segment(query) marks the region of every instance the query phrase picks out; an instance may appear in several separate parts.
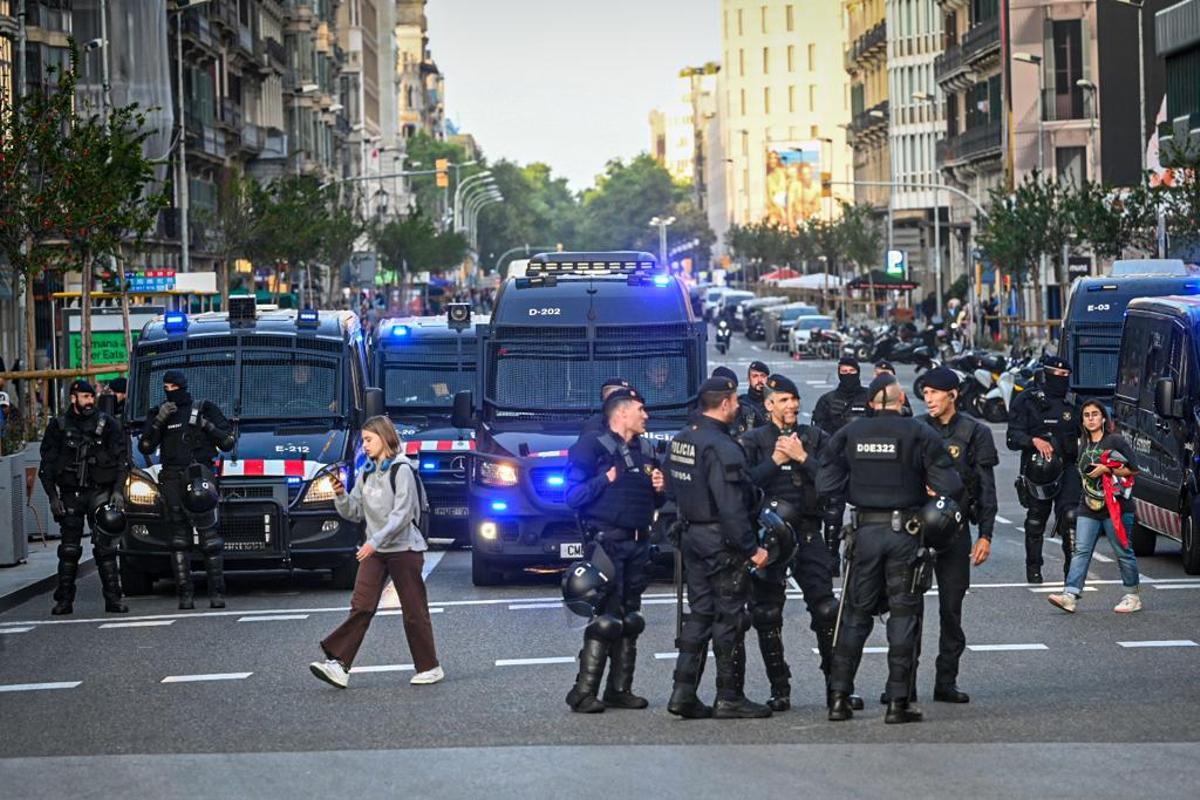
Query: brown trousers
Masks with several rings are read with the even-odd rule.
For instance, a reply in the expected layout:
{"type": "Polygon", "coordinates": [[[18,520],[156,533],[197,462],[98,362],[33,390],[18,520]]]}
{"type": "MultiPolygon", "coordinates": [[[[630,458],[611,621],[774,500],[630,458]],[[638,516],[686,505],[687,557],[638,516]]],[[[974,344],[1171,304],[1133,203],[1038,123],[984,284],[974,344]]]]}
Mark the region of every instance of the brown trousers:
{"type": "Polygon", "coordinates": [[[351,667],[377,609],[388,575],[392,577],[400,602],[405,633],[416,671],[423,672],[438,666],[432,626],[427,601],[426,587],[422,577],[424,552],[407,551],[390,553],[376,553],[359,563],[348,618],[320,643],[328,657],[338,659],[347,669],[351,667]]]}

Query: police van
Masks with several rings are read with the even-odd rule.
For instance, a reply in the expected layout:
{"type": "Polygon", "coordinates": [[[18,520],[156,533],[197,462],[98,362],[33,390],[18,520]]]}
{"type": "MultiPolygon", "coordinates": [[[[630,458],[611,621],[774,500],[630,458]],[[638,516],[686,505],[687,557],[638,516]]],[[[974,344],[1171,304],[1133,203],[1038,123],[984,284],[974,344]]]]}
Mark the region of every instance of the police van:
{"type": "Polygon", "coordinates": [[[164,401],[162,376],[170,368],[184,371],[193,400],[214,402],[235,427],[237,442],[231,453],[221,453],[216,467],[221,493],[220,532],[225,544],[226,569],[332,570],[338,588],[352,588],[356,567],[354,555],[362,539],[362,526],[340,519],[334,508],[333,475],[350,484],[361,422],[373,411],[383,410],[377,392],[367,392],[367,347],[358,317],[350,312],[256,309],[253,298],[234,298],[227,313],[186,314],[172,311],[145,326],[132,355],[126,414],[133,464],[126,491],[128,528],[121,545],[121,575],[126,594],[148,594],[155,579],[170,575],[163,500],[157,488],[158,460],[139,453],[136,442],[147,425],[147,411],[164,401]]]}
{"type": "MultiPolygon", "coordinates": [[[[582,534],[572,511],[565,503],[567,450],[578,438],[584,419],[600,410],[600,387],[606,377],[626,377],[646,399],[649,439],[665,444],[684,426],[706,372],[706,325],[694,314],[683,279],[658,266],[652,255],[643,252],[543,253],[531,259],[523,277],[508,278],[498,292],[490,324],[478,326],[479,368],[475,391],[461,393],[455,398],[454,425],[476,427],[476,448],[469,480],[473,582],[478,586],[499,583],[506,572],[535,567],[557,568],[583,556],[582,534]]],[[[665,508],[651,538],[661,556],[667,549],[664,527],[671,509],[665,508]]]]}
{"type": "Polygon", "coordinates": [[[1115,262],[1113,276],[1080,278],[1072,285],[1067,304],[1067,313],[1063,322],[1062,355],[1071,366],[1070,388],[1076,397],[1094,397],[1107,398],[1111,396],[1117,372],[1116,365],[1126,307],[1134,298],[1200,293],[1200,275],[1186,267],[1181,261],[1165,260],[1146,260],[1133,262],[1115,262]]]}
{"type": "Polygon", "coordinates": [[[372,356],[374,384],[383,389],[385,408],[405,443],[406,454],[417,462],[430,504],[431,538],[453,539],[458,546],[470,543],[466,483],[469,453],[474,449],[473,430],[450,425],[454,396],[460,391],[474,389],[477,352],[475,326],[487,322],[487,316],[471,316],[469,307],[452,304],[446,315],[386,319],[380,324],[372,356]]]}
{"type": "Polygon", "coordinates": [[[1200,506],[1200,385],[1200,302],[1198,295],[1136,299],[1129,304],[1120,349],[1113,403],[1114,419],[1134,449],[1140,470],[1134,488],[1136,525],[1130,540],[1137,555],[1153,555],[1159,534],[1182,542],[1183,566],[1188,574],[1200,574],[1200,545],[1196,530],[1200,506]]]}

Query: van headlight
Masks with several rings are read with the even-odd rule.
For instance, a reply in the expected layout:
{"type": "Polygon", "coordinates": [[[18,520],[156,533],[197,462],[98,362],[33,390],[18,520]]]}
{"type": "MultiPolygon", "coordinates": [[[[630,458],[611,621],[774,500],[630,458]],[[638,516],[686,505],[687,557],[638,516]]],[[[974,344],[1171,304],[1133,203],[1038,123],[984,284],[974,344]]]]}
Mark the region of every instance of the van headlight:
{"type": "Polygon", "coordinates": [[[154,506],[158,500],[159,492],[155,483],[148,478],[137,474],[132,474],[127,480],[125,490],[126,499],[131,505],[144,506],[154,506]]]}
{"type": "Polygon", "coordinates": [[[332,473],[324,472],[315,477],[305,494],[303,504],[308,505],[333,502],[336,496],[332,473]]]}
{"type": "Polygon", "coordinates": [[[517,469],[515,465],[507,462],[497,462],[482,460],[479,462],[479,479],[484,485],[499,487],[508,487],[515,486],[518,482],[517,469]]]}

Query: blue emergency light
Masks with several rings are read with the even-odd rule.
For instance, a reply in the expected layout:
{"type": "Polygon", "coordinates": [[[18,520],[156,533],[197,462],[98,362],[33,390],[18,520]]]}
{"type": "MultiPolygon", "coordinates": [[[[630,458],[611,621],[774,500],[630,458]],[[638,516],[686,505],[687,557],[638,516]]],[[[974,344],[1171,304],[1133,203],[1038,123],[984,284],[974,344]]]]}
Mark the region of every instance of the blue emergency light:
{"type": "Polygon", "coordinates": [[[555,487],[562,487],[565,483],[565,477],[561,474],[552,474],[546,477],[545,482],[548,486],[555,487]]]}
{"type": "Polygon", "coordinates": [[[421,463],[421,469],[425,471],[432,471],[437,469],[437,463],[432,461],[425,461],[421,463]]]}
{"type": "Polygon", "coordinates": [[[656,287],[665,287],[669,285],[670,281],[670,276],[665,274],[654,275],[653,282],[656,287]]]}
{"type": "Polygon", "coordinates": [[[187,331],[188,323],[187,315],[182,312],[168,312],[164,314],[164,329],[169,333],[173,333],[187,331]]]}
{"type": "Polygon", "coordinates": [[[406,325],[396,325],[391,328],[391,335],[394,337],[406,337],[410,335],[411,331],[410,327],[406,325]]]}
{"type": "Polygon", "coordinates": [[[506,501],[491,501],[491,510],[495,512],[504,512],[508,510],[508,505],[506,501]]]}
{"type": "Polygon", "coordinates": [[[298,312],[297,319],[297,327],[304,328],[314,328],[318,326],[319,322],[319,316],[317,311],[313,309],[304,309],[298,312]]]}

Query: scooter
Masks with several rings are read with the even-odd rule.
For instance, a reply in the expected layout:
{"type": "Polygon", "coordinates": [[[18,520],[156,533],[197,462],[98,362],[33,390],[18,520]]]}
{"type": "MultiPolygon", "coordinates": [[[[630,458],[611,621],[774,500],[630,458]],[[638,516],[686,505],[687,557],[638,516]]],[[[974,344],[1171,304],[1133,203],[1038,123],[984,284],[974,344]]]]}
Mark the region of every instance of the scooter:
{"type": "Polygon", "coordinates": [[[726,319],[722,318],[717,325],[715,335],[715,345],[719,353],[723,355],[727,352],[732,334],[732,329],[729,323],[726,319]]]}

